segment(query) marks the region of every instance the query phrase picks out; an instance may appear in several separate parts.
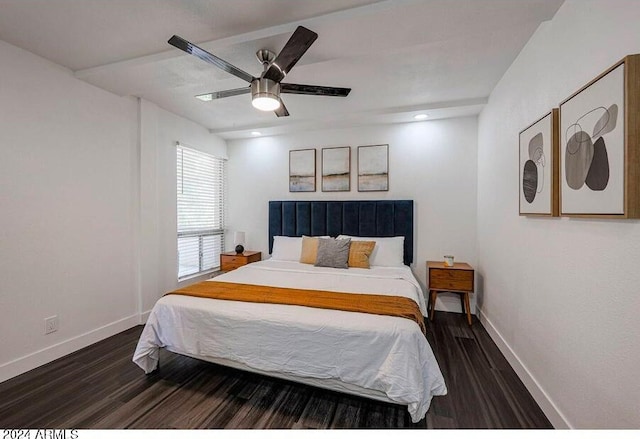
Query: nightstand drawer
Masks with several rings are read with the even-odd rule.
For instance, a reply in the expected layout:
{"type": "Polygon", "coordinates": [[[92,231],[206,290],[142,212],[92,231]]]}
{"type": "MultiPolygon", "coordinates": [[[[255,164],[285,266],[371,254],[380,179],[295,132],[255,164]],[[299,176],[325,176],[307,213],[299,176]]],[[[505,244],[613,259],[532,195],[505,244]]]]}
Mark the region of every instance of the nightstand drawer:
{"type": "Polygon", "coordinates": [[[243,265],[247,263],[247,258],[243,256],[234,256],[222,255],[221,258],[222,263],[229,264],[236,264],[243,265]]]}
{"type": "Polygon", "coordinates": [[[473,278],[474,276],[473,271],[431,268],[429,271],[429,289],[473,291],[473,278]]]}
{"type": "Polygon", "coordinates": [[[261,260],[261,252],[247,251],[242,254],[230,253],[224,253],[220,255],[220,269],[223,271],[230,271],[253,262],[257,262],[261,260]]]}

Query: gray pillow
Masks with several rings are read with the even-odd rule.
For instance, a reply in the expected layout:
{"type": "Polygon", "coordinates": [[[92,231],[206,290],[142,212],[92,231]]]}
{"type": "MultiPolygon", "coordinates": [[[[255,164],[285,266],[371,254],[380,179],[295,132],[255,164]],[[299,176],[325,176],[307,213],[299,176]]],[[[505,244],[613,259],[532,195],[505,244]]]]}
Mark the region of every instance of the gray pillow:
{"type": "Polygon", "coordinates": [[[348,260],[351,241],[350,239],[342,239],[338,240],[331,238],[327,239],[318,239],[318,248],[315,266],[338,268],[348,268],[348,260]]]}

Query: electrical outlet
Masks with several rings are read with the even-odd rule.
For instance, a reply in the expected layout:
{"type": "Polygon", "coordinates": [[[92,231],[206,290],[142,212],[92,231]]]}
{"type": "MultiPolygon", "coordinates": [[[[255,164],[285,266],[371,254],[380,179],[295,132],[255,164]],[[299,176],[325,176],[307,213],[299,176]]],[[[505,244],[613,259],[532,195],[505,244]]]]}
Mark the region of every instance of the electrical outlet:
{"type": "Polygon", "coordinates": [[[45,332],[44,330],[45,335],[57,331],[59,326],[58,321],[58,316],[56,315],[47,318],[46,317],[44,321],[45,323],[45,332]]]}

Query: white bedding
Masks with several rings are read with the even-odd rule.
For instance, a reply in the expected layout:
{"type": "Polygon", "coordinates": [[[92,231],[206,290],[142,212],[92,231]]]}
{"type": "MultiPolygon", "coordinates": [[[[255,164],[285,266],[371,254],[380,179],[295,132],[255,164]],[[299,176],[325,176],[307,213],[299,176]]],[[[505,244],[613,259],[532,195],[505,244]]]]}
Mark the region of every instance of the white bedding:
{"type": "MultiPolygon", "coordinates": [[[[359,388],[381,392],[391,401],[406,405],[414,423],[423,418],[429,407],[432,396],[446,394],[445,383],[430,346],[416,323],[405,318],[294,306],[219,300],[177,295],[169,295],[160,299],[153,308],[134,354],[133,361],[148,373],[158,366],[158,351],[161,347],[198,358],[221,358],[245,365],[254,370],[283,373],[294,377],[337,380],[359,388]]],[[[425,316],[426,305],[419,285],[408,267],[375,267],[369,270],[353,268],[346,270],[324,268],[293,262],[267,260],[245,266],[210,280],[309,289],[404,296],[415,300],[425,316]]]]}

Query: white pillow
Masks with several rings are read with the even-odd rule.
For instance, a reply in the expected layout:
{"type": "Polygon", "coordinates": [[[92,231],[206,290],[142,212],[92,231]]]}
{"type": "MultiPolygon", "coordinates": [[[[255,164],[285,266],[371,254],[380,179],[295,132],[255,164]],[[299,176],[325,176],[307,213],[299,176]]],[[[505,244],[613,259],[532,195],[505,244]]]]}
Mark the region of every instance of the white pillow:
{"type": "MultiPolygon", "coordinates": [[[[300,262],[302,250],[302,237],[274,236],[274,240],[271,259],[275,260],[300,262]]],[[[328,236],[316,236],[319,238],[328,238],[328,236]]]]}
{"type": "Polygon", "coordinates": [[[399,267],[404,266],[403,258],[404,250],[404,236],[392,237],[357,237],[346,235],[339,235],[337,239],[347,238],[351,238],[352,241],[375,241],[376,244],[372,253],[369,259],[371,266],[378,266],[399,267]]]}
{"type": "Polygon", "coordinates": [[[302,249],[302,237],[274,236],[274,239],[271,259],[275,260],[299,262],[302,249]]]}

